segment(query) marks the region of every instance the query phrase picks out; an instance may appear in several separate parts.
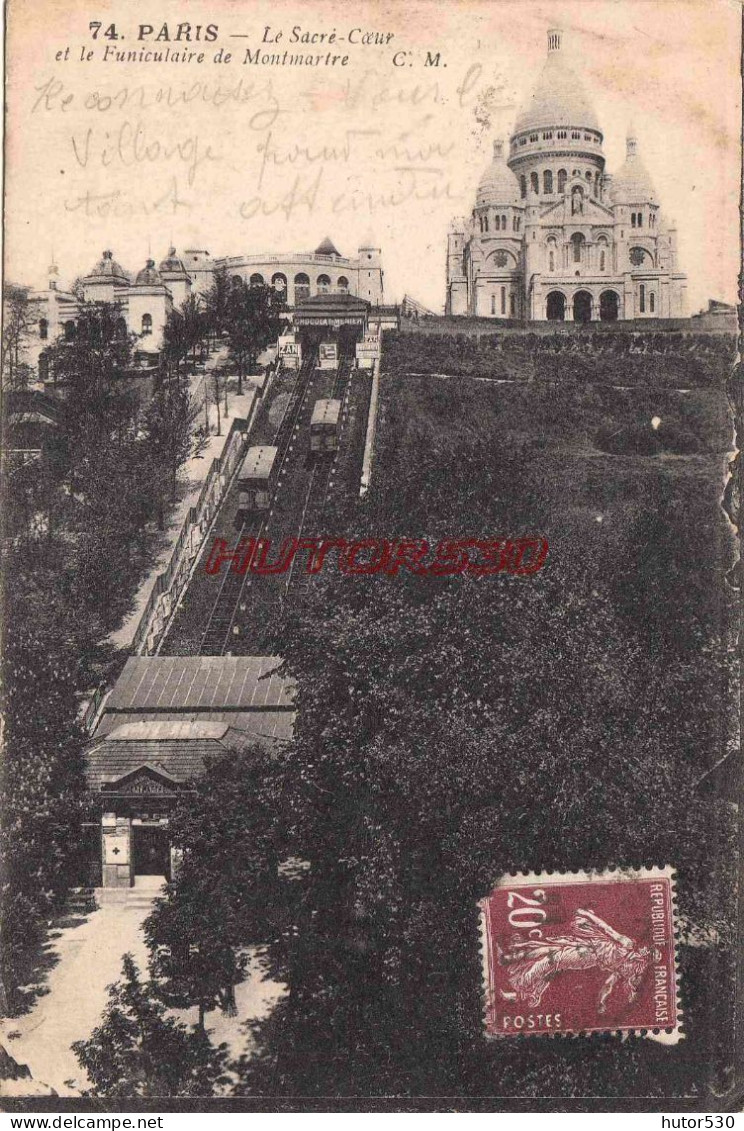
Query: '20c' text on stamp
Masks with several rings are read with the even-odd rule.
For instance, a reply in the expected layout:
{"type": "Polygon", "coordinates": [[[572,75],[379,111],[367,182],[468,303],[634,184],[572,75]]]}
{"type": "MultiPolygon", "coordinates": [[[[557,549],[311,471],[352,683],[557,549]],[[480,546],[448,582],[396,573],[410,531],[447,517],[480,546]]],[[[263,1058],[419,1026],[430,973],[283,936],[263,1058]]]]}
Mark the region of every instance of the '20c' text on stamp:
{"type": "Polygon", "coordinates": [[[480,904],[483,951],[486,1037],[495,1038],[518,1036],[640,1031],[663,1044],[680,1040],[677,983],[673,872],[668,867],[593,873],[541,873],[504,877],[480,904]]]}

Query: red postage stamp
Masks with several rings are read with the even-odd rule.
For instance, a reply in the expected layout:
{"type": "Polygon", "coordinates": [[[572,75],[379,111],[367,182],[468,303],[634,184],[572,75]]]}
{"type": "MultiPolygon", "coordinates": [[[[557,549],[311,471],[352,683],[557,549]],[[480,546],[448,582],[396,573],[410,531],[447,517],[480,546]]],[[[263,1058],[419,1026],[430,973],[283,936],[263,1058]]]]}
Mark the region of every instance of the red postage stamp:
{"type": "Polygon", "coordinates": [[[480,904],[483,945],[486,1037],[499,1038],[522,1035],[587,1033],[601,1031],[639,1032],[668,1044],[680,1039],[677,989],[673,870],[653,868],[596,873],[542,873],[504,877],[480,904]]]}

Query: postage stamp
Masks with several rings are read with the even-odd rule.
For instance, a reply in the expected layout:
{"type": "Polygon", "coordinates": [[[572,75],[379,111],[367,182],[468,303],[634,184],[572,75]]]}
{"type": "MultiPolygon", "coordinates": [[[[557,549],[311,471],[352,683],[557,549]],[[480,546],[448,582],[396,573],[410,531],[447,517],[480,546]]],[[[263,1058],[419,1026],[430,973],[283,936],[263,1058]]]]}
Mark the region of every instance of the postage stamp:
{"type": "Polygon", "coordinates": [[[676,1043],[681,1037],[677,982],[673,869],[667,867],[594,873],[538,873],[504,876],[480,904],[484,970],[485,1032],[490,1039],[526,1035],[582,1034],[596,1032],[637,1032],[663,1043],[676,1043]]]}

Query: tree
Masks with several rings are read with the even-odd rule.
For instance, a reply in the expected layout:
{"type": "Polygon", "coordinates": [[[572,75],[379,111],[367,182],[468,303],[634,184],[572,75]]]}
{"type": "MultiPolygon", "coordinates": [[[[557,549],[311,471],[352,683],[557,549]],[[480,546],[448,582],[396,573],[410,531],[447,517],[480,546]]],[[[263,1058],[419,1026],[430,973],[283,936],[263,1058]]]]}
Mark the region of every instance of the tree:
{"type": "Polygon", "coordinates": [[[224,758],[210,763],[205,774],[178,805],[169,825],[172,844],[183,852],[177,874],[145,923],[145,933],[151,952],[151,971],[163,1000],[176,1007],[198,1006],[200,1026],[204,1026],[204,1012],[220,1007],[227,1012],[235,1012],[235,987],[244,977],[248,964],[247,947],[264,941],[282,883],[277,871],[275,841],[278,818],[277,767],[270,754],[257,744],[228,752],[224,758]]]}
{"type": "Polygon", "coordinates": [[[131,954],[124,955],[122,981],[109,987],[109,1001],[101,1024],[87,1040],[75,1042],[72,1049],[94,1085],[89,1094],[99,1097],[113,1099],[211,1096],[229,1080],[225,1074],[226,1046],[214,1047],[201,1029],[189,1027],[166,1016],[166,1008],[157,998],[151,983],[142,982],[131,954]]]}
{"type": "Polygon", "coordinates": [[[33,322],[33,316],[29,301],[29,288],[6,284],[3,289],[3,319],[1,373],[3,390],[23,388],[27,385],[31,375],[31,367],[23,361],[23,350],[33,322]]]}
{"type": "Polygon", "coordinates": [[[179,378],[181,364],[187,356],[190,348],[190,339],[186,324],[186,319],[181,311],[173,310],[168,315],[163,331],[162,357],[168,374],[179,378]]]}
{"type": "Polygon", "coordinates": [[[194,404],[188,392],[177,381],[165,379],[156,390],[145,409],[142,424],[142,434],[148,463],[158,490],[158,527],[163,529],[166,490],[175,500],[179,468],[190,458],[195,446],[194,427],[199,411],[199,406],[194,404]]]}
{"type": "Polygon", "coordinates": [[[238,369],[238,395],[242,395],[244,375],[254,366],[259,353],[278,338],[285,323],[282,314],[285,308],[284,299],[273,287],[262,285],[248,285],[241,281],[232,287],[227,301],[226,326],[230,356],[238,369]]]}
{"type": "Polygon", "coordinates": [[[210,335],[216,339],[223,331],[227,325],[231,288],[231,283],[225,267],[221,267],[214,273],[212,284],[205,297],[205,307],[210,335]]]}
{"type": "Polygon", "coordinates": [[[208,311],[201,299],[195,295],[189,295],[178,310],[172,310],[167,317],[163,332],[163,342],[162,353],[165,366],[170,375],[180,376],[181,366],[191,352],[192,364],[196,362],[197,350],[206,343],[210,330],[208,311]]]}
{"type": "Polygon", "coordinates": [[[80,858],[80,832],[85,788],[82,750],[86,738],[78,722],[78,688],[80,684],[79,623],[68,623],[65,608],[54,596],[54,553],[51,559],[30,539],[25,539],[5,557],[3,666],[2,671],[3,748],[0,775],[3,803],[0,842],[2,869],[0,893],[0,929],[2,939],[0,973],[6,1008],[13,1011],[19,1004],[17,989],[30,977],[48,919],[61,904],[70,885],[80,881],[83,863],[80,858]]]}
{"type": "Polygon", "coordinates": [[[206,345],[209,330],[207,314],[201,299],[192,293],[184,302],[181,307],[181,311],[184,321],[184,336],[189,349],[192,355],[192,363],[196,362],[197,348],[206,345]]]}

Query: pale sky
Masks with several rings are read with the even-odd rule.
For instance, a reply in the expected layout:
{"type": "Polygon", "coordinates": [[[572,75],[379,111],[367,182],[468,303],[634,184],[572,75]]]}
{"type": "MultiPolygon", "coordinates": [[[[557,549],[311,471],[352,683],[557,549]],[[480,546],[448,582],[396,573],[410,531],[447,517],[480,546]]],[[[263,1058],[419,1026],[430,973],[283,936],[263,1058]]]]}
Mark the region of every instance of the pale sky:
{"type": "Polygon", "coordinates": [[[444,302],[446,234],[452,217],[469,213],[495,137],[507,137],[545,62],[547,28],[563,27],[563,51],[582,79],[599,117],[609,173],[621,165],[631,122],[666,216],[678,222],[680,268],[688,273],[690,313],[713,297],[735,302],[739,261],[740,107],[740,5],[726,0],[550,0],[491,0],[293,3],[276,0],[154,1],[145,8],[123,0],[103,0],[94,7],[75,0],[9,0],[6,272],[15,281],[43,287],[52,254],[59,266],[61,286],[88,272],[106,247],[128,271],[165,256],[169,244],[208,249],[213,255],[310,251],[327,235],[348,256],[372,233],[382,251],[387,301],[399,301],[406,292],[436,311],[444,302]],[[274,66],[243,62],[247,51],[348,55],[347,66],[274,66]],[[101,57],[116,50],[204,51],[204,62],[127,63],[101,57]],[[176,28],[186,15],[193,26],[202,24],[202,42],[176,42],[176,28]],[[336,33],[336,42],[292,43],[295,37],[336,33]],[[140,43],[139,24],[146,19],[154,32],[140,43]],[[203,41],[207,24],[218,25],[216,40],[203,41]],[[166,20],[171,40],[153,41],[166,20]],[[232,52],[230,63],[214,61],[219,50],[232,52]],[[427,52],[440,57],[438,66],[425,66],[427,52]],[[89,21],[103,21],[94,41],[89,21]],[[103,36],[113,22],[118,39],[103,36]]]}

